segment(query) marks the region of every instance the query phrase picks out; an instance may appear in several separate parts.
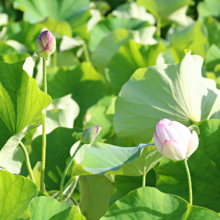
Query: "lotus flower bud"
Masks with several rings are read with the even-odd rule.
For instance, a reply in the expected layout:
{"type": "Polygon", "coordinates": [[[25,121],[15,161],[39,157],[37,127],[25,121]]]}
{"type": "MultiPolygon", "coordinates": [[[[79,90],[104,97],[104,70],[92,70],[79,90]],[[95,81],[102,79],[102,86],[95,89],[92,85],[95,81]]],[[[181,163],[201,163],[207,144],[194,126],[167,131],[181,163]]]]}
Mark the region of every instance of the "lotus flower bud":
{"type": "Polygon", "coordinates": [[[197,133],[194,131],[191,133],[189,129],[185,126],[180,123],[175,121],[171,121],[167,119],[163,119],[157,123],[155,132],[154,133],[154,142],[156,147],[161,154],[166,157],[172,160],[176,161],[183,160],[189,157],[198,147],[199,142],[197,133]]]}
{"type": "Polygon", "coordinates": [[[92,143],[92,142],[96,137],[98,133],[99,128],[98,124],[97,126],[94,126],[90,127],[83,131],[83,132],[80,138],[81,142],[85,144],[88,144],[92,143]]]}
{"type": "Polygon", "coordinates": [[[56,40],[54,36],[51,32],[47,31],[43,31],[38,37],[35,42],[35,50],[38,55],[39,56],[45,58],[43,59],[47,59],[56,49],[56,40]]]}

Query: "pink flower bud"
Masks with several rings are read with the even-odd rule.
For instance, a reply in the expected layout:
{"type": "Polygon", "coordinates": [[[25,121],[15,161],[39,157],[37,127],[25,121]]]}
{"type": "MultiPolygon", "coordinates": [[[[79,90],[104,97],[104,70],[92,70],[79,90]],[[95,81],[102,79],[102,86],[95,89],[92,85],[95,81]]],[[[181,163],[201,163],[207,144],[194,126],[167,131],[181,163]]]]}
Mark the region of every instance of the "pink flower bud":
{"type": "Polygon", "coordinates": [[[161,154],[166,157],[174,161],[183,160],[189,157],[198,147],[199,142],[197,133],[194,131],[191,133],[189,129],[185,126],[180,123],[175,121],[171,121],[167,119],[163,119],[157,123],[155,132],[154,133],[154,142],[156,147],[161,154]]]}
{"type": "Polygon", "coordinates": [[[99,128],[98,124],[97,126],[94,126],[90,127],[83,131],[83,132],[80,139],[81,139],[81,142],[85,144],[89,144],[92,143],[92,142],[96,137],[98,133],[99,128]]]}
{"type": "Polygon", "coordinates": [[[35,42],[35,50],[38,55],[39,56],[45,58],[43,59],[47,59],[56,49],[56,40],[54,36],[51,32],[47,31],[43,31],[38,37],[35,42]]]}

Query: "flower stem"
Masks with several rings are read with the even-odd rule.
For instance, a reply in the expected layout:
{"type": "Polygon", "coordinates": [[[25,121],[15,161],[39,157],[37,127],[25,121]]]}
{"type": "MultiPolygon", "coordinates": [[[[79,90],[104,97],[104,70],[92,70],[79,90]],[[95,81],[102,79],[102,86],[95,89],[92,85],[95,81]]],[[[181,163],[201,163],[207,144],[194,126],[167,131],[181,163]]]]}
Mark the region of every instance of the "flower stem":
{"type": "Polygon", "coordinates": [[[60,185],[59,199],[60,203],[61,201],[62,203],[63,191],[64,186],[65,178],[70,167],[73,161],[76,154],[83,144],[81,141],[80,143],[72,156],[67,165],[65,168],[64,172],[63,173],[60,185]]]}
{"type": "Polygon", "coordinates": [[[142,187],[145,187],[146,185],[146,175],[145,173],[142,177],[142,187]]]}
{"type": "Polygon", "coordinates": [[[26,164],[28,171],[29,174],[32,181],[35,183],[35,180],[33,172],[31,166],[29,158],[29,155],[26,148],[24,144],[20,141],[19,143],[23,151],[25,156],[26,164]]]}
{"type": "Polygon", "coordinates": [[[82,44],[85,56],[86,60],[87,63],[91,64],[91,63],[88,51],[87,45],[86,45],[84,41],[83,44],[82,44]]]}
{"type": "MultiPolygon", "coordinates": [[[[44,192],[44,178],[45,170],[46,154],[46,111],[45,109],[44,115],[44,119],[42,131],[42,154],[41,165],[42,163],[41,168],[41,177],[40,190],[43,194],[44,192]]],[[[47,93],[47,87],[46,70],[46,59],[43,58],[43,87],[44,93],[48,94],[47,93]]]]}
{"type": "Polygon", "coordinates": [[[159,16],[157,19],[157,36],[160,37],[161,35],[161,22],[159,16]]]}
{"type": "Polygon", "coordinates": [[[189,202],[191,206],[193,202],[192,191],[192,186],[190,173],[189,168],[187,163],[187,159],[185,159],[184,162],[187,174],[188,180],[189,195],[189,202]]]}

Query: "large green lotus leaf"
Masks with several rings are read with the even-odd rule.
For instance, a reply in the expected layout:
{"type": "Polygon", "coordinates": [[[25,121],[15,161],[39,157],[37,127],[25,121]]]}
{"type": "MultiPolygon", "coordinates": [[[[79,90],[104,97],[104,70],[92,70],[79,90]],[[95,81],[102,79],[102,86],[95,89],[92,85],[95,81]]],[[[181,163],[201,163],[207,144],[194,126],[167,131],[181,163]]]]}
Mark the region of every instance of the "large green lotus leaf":
{"type": "Polygon", "coordinates": [[[145,21],[133,18],[129,19],[123,18],[107,17],[106,19],[102,20],[97,24],[94,26],[90,32],[90,34],[91,38],[89,43],[89,47],[91,51],[94,51],[104,37],[111,32],[117,29],[123,29],[121,28],[128,30],[137,30],[146,26],[146,22],[145,21]]]}
{"type": "MultiPolygon", "coordinates": [[[[66,165],[66,161],[70,156],[70,150],[72,146],[78,139],[72,136],[72,133],[77,132],[80,130],[75,128],[74,129],[64,128],[61,127],[54,130],[49,134],[47,134],[47,146],[46,153],[47,157],[46,162],[45,177],[45,181],[46,189],[49,190],[59,190],[62,173],[64,170],[66,165]]],[[[41,146],[42,140],[42,136],[39,136],[35,139],[34,139],[31,145],[32,147],[32,151],[30,155],[30,159],[33,168],[37,163],[39,161],[41,161],[41,153],[42,151],[41,146]]]]}
{"type": "Polygon", "coordinates": [[[218,20],[212,17],[208,17],[203,19],[205,20],[203,21],[207,29],[208,35],[209,44],[211,45],[214,44],[218,46],[220,46],[219,37],[220,39],[220,24],[218,20]]]}
{"type": "Polygon", "coordinates": [[[97,175],[95,176],[86,176],[80,177],[79,181],[80,199],[80,206],[82,214],[89,220],[98,220],[106,213],[109,208],[109,201],[113,193],[114,189],[114,187],[112,181],[107,178],[106,176],[101,176],[97,175]]]}
{"type": "Polygon", "coordinates": [[[186,11],[187,7],[191,2],[191,0],[174,0],[176,1],[168,0],[156,0],[158,1],[152,0],[137,0],[138,5],[139,5],[143,6],[153,14],[156,18],[160,20],[162,25],[166,25],[167,23],[172,21],[180,23],[182,23],[181,20],[186,20],[186,11]]]}
{"type": "Polygon", "coordinates": [[[48,93],[55,99],[62,97],[69,94],[72,94],[72,98],[79,104],[80,110],[80,118],[83,117],[89,107],[97,103],[98,100],[103,97],[105,89],[104,81],[102,75],[95,70],[90,64],[84,62],[79,65],[75,67],[69,68],[64,67],[62,68],[48,68],[48,93]]]}
{"type": "Polygon", "coordinates": [[[0,170],[0,219],[3,220],[13,220],[17,218],[19,216],[23,214],[23,213],[28,207],[33,198],[37,195],[37,188],[35,184],[30,180],[24,177],[16,175],[14,175],[6,171],[0,170]]]}
{"type": "Polygon", "coordinates": [[[14,8],[24,11],[24,19],[25,21],[29,21],[31,23],[36,23],[42,20],[47,17],[51,17],[58,21],[63,21],[63,20],[67,21],[75,32],[80,32],[86,30],[86,24],[89,17],[90,16],[88,11],[89,5],[89,0],[61,0],[63,1],[57,0],[46,0],[48,1],[40,0],[15,0],[13,4],[14,4],[14,8]]]}
{"type": "Polygon", "coordinates": [[[77,210],[77,206],[70,206],[60,202],[52,198],[42,196],[34,199],[31,204],[30,207],[31,216],[30,220],[62,220],[85,220],[85,217],[78,213],[77,210]]]}
{"type": "Polygon", "coordinates": [[[144,219],[152,220],[167,219],[165,220],[173,219],[178,220],[182,219],[193,220],[210,219],[215,220],[219,220],[220,218],[216,213],[210,210],[200,207],[194,206],[189,204],[183,199],[177,196],[166,194],[161,192],[157,189],[152,187],[143,187],[133,191],[129,194],[112,205],[106,214],[99,220],[121,220],[144,219]]]}
{"type": "Polygon", "coordinates": [[[130,41],[120,47],[118,52],[112,57],[107,66],[110,79],[112,84],[113,90],[115,94],[118,94],[124,83],[128,81],[128,80],[135,71],[139,68],[143,67],[152,66],[156,64],[156,60],[159,54],[167,49],[166,48],[162,43],[161,45],[161,43],[150,46],[143,46],[137,43],[132,40],[130,40],[130,41]]]}
{"type": "Polygon", "coordinates": [[[220,91],[216,88],[215,81],[201,77],[201,70],[203,59],[199,56],[187,53],[184,59],[180,64],[173,65],[163,64],[147,68],[138,69],[123,87],[116,101],[114,120],[114,127],[117,135],[121,137],[129,137],[137,143],[145,143],[150,141],[153,135],[157,122],[163,118],[178,121],[188,126],[197,121],[209,119],[211,117],[219,117],[220,105],[219,107],[220,95],[220,91]]]}
{"type": "Polygon", "coordinates": [[[157,162],[161,160],[163,156],[156,150],[155,146],[152,146],[152,144],[141,144],[136,147],[119,147],[103,143],[97,143],[93,146],[84,145],[83,148],[84,150],[83,159],[80,163],[75,165],[73,169],[73,175],[90,175],[94,174],[98,175],[109,174],[120,175],[135,176],[144,175],[157,164],[157,162]]]}
{"type": "MultiPolygon", "coordinates": [[[[79,113],[79,107],[77,103],[71,98],[71,95],[67,95],[58,99],[53,99],[51,104],[50,105],[47,109],[46,126],[46,132],[47,134],[51,132],[53,130],[58,127],[62,127],[73,128],[74,122],[79,113]]],[[[32,138],[34,138],[33,139],[42,134],[42,125],[41,124],[36,130],[32,138]]]]}
{"type": "MultiPolygon", "coordinates": [[[[220,130],[220,120],[215,119],[211,119],[211,120],[200,122],[199,127],[200,131],[199,140],[199,147],[189,159],[188,162],[192,180],[193,196],[193,204],[204,207],[209,208],[218,212],[220,211],[219,203],[220,199],[220,191],[219,187],[220,181],[220,159],[219,150],[220,138],[219,134],[220,130]]],[[[177,162],[176,163],[164,158],[159,164],[159,166],[155,169],[157,177],[157,182],[156,187],[162,191],[168,193],[174,194],[180,196],[188,201],[188,186],[186,173],[183,161],[177,162]]]]}
{"type": "Polygon", "coordinates": [[[120,5],[113,11],[112,10],[112,14],[118,18],[124,18],[129,19],[134,18],[139,19],[144,21],[148,21],[150,24],[154,25],[156,21],[153,15],[147,12],[145,8],[145,7],[137,5],[137,3],[135,2],[130,2],[132,3],[128,3],[120,5]]]}
{"type": "Polygon", "coordinates": [[[4,167],[8,159],[15,149],[24,135],[34,128],[42,124],[43,120],[42,110],[50,104],[51,100],[50,96],[49,96],[38,89],[36,81],[32,78],[22,69],[25,61],[21,61],[13,64],[8,64],[0,61],[0,104],[1,102],[0,111],[0,144],[1,148],[0,155],[0,165],[4,167]]]}
{"type": "Polygon", "coordinates": [[[219,17],[220,15],[219,6],[220,8],[220,0],[205,0],[201,2],[200,1],[197,7],[198,11],[198,14],[205,17],[213,16],[215,17],[219,17]]]}
{"type": "Polygon", "coordinates": [[[175,26],[171,32],[170,37],[170,48],[176,63],[177,63],[181,62],[185,54],[184,55],[184,50],[187,49],[191,50],[193,54],[201,55],[204,59],[206,53],[208,40],[206,31],[204,26],[202,22],[198,20],[195,22],[190,23],[187,27],[175,26]]]}
{"type": "Polygon", "coordinates": [[[94,53],[93,53],[91,58],[94,65],[100,68],[105,68],[110,60],[114,55],[118,51],[119,47],[127,42],[131,39],[132,39],[132,33],[127,30],[123,29],[117,29],[107,34],[101,41],[95,49],[94,53]]]}

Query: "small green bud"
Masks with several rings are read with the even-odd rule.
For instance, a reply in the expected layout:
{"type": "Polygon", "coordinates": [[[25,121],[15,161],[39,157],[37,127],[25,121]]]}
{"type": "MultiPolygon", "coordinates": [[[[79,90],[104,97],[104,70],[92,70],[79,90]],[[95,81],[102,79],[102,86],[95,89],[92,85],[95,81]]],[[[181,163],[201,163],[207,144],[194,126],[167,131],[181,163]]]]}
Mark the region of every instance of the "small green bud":
{"type": "Polygon", "coordinates": [[[81,142],[85,144],[88,144],[92,143],[92,142],[96,137],[98,133],[99,128],[98,124],[97,126],[94,126],[90,127],[83,131],[83,132],[80,138],[81,142]]]}
{"type": "Polygon", "coordinates": [[[35,50],[38,55],[39,56],[45,58],[43,59],[47,59],[56,49],[56,40],[54,36],[51,32],[47,31],[43,31],[38,37],[35,42],[35,50]]]}

